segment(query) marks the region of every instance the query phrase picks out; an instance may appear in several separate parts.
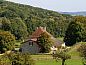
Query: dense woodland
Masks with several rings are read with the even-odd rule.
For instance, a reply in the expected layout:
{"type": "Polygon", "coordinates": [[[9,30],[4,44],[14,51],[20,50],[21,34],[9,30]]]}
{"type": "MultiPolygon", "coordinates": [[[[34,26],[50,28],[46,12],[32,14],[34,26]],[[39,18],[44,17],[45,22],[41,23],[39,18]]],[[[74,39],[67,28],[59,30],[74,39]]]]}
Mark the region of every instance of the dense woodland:
{"type": "Polygon", "coordinates": [[[57,12],[47,10],[39,8],[34,7],[27,5],[18,4],[10,2],[4,1],[3,3],[1,0],[0,5],[0,29],[2,30],[9,31],[13,34],[14,34],[17,40],[22,39],[24,39],[28,34],[28,36],[32,34],[31,33],[36,29],[36,27],[42,26],[45,27],[45,26],[47,27],[47,31],[51,33],[52,35],[56,37],[60,36],[64,36],[64,33],[67,27],[69,22],[72,20],[72,16],[68,15],[64,15],[57,12]]]}
{"type": "MultiPolygon", "coordinates": [[[[58,36],[62,37],[65,36],[65,32],[68,26],[68,24],[72,21],[74,21],[79,22],[86,30],[86,23],[85,25],[86,21],[86,17],[78,16],[75,17],[70,15],[62,14],[61,14],[57,12],[48,10],[35,7],[34,7],[27,5],[26,5],[15,3],[10,2],[6,1],[0,1],[0,30],[8,31],[12,33],[16,38],[16,40],[20,40],[21,38],[21,40],[27,38],[25,37],[29,37],[36,28],[37,27],[41,26],[45,27],[46,26],[48,32],[49,32],[55,37],[60,37],[58,36]],[[74,20],[75,19],[77,20],[74,20]]],[[[83,35],[85,35],[84,33],[83,35]]]]}

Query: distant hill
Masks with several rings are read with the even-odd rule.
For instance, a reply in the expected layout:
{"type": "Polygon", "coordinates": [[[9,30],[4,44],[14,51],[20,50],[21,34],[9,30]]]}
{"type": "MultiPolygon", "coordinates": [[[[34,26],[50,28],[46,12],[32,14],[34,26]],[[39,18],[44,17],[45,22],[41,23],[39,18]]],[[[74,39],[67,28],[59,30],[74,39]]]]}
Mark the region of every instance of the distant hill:
{"type": "Polygon", "coordinates": [[[60,12],[63,14],[69,14],[75,16],[79,15],[84,16],[86,16],[86,11],[81,11],[83,12],[60,12]]]}

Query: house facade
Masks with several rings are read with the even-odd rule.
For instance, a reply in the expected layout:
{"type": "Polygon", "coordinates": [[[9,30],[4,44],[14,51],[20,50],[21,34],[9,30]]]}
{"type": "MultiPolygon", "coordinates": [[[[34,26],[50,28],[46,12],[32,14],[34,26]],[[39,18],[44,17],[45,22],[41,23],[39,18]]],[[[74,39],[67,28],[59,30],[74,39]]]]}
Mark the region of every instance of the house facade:
{"type": "MultiPolygon", "coordinates": [[[[55,39],[51,34],[46,31],[46,27],[37,27],[37,28],[32,34],[27,41],[23,42],[21,46],[21,52],[26,53],[24,52],[28,52],[34,54],[41,52],[40,51],[41,47],[37,42],[38,37],[43,33],[46,32],[47,34],[47,35],[51,36],[51,38],[55,40],[55,39]]],[[[61,45],[61,43],[57,42],[56,43],[55,42],[53,46],[58,47],[56,46],[61,45]]]]}
{"type": "Polygon", "coordinates": [[[32,54],[35,54],[40,52],[40,46],[36,43],[38,42],[31,40],[30,40],[23,42],[23,43],[21,47],[21,52],[26,53],[24,52],[28,52],[32,54]]]}

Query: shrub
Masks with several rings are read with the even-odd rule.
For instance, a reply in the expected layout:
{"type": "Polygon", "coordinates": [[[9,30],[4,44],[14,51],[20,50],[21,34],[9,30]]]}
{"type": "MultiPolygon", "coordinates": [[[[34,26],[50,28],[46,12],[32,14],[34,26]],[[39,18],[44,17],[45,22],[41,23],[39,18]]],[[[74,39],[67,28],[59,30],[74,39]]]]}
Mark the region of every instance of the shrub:
{"type": "Polygon", "coordinates": [[[84,44],[80,44],[82,45],[77,49],[80,54],[80,55],[82,58],[83,65],[86,65],[86,44],[82,43],[84,44]]]}

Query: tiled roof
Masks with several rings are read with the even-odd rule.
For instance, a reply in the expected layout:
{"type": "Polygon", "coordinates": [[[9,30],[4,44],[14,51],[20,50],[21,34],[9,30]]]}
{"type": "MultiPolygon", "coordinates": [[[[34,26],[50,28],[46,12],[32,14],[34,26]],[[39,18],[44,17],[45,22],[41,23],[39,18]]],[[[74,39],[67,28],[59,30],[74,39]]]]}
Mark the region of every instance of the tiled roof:
{"type": "Polygon", "coordinates": [[[36,31],[32,33],[31,38],[36,38],[40,36],[44,31],[42,27],[40,27],[36,30],[34,30],[36,31]]]}
{"type": "Polygon", "coordinates": [[[46,31],[46,28],[40,27],[39,27],[34,31],[36,32],[33,32],[30,38],[30,39],[34,39],[36,41],[39,36],[43,33],[46,32],[48,35],[53,36],[51,34],[46,31]]]}

